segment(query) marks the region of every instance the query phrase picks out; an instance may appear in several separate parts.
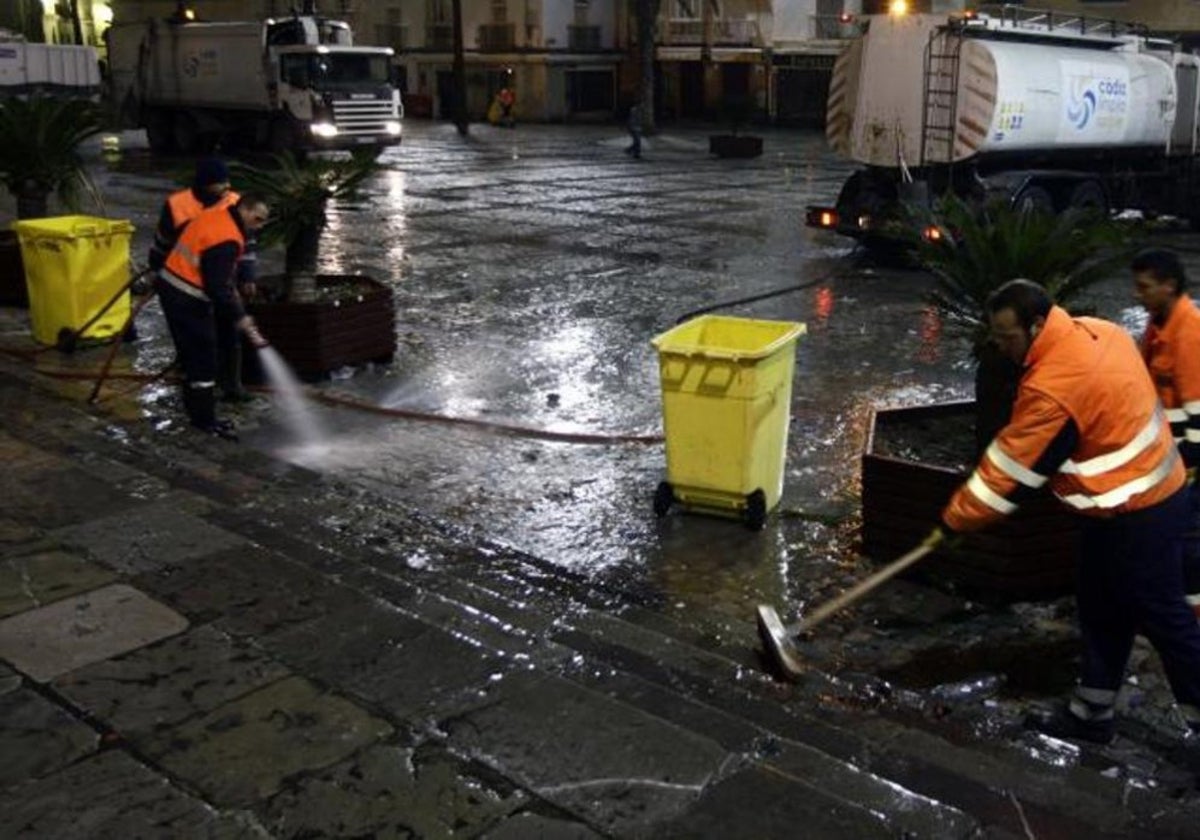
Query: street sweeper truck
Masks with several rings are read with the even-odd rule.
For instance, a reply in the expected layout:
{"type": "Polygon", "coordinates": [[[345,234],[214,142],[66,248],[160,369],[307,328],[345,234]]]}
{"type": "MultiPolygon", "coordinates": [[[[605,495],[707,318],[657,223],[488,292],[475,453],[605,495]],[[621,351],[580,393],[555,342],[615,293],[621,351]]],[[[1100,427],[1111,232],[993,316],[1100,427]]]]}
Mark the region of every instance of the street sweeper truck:
{"type": "Polygon", "coordinates": [[[401,142],[402,104],[393,79],[392,48],[355,46],[349,25],[310,14],[262,21],[204,22],[176,18],[114,23],[107,33],[113,103],[127,126],[144,128],[153,152],[190,154],[213,148],[219,141],[223,148],[264,148],[273,151],[327,149],[378,149],[401,142]]]}

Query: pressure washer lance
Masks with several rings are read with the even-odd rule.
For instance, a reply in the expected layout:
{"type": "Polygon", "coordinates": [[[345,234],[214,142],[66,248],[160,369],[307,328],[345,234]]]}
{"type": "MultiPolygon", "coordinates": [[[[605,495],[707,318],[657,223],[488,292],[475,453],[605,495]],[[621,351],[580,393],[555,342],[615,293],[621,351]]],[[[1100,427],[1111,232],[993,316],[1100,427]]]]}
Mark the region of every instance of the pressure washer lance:
{"type": "Polygon", "coordinates": [[[829,601],[796,623],[785,625],[776,610],[768,605],[758,605],[757,610],[758,631],[768,657],[786,679],[796,680],[807,671],[795,640],[808,634],[818,625],[836,613],[859,600],[882,584],[918,562],[938,548],[946,535],[939,528],[918,546],[845,592],[829,601]]]}
{"type": "Polygon", "coordinates": [[[246,338],[256,350],[261,350],[269,347],[270,343],[262,333],[252,318],[247,315],[240,326],[246,338]]]}

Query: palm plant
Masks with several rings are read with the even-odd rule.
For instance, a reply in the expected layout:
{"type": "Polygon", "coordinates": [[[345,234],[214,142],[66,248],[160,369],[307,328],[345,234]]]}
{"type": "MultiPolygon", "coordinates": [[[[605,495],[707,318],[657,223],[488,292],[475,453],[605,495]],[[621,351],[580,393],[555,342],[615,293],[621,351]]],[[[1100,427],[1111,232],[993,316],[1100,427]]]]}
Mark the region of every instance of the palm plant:
{"type": "Polygon", "coordinates": [[[1042,285],[1056,303],[1068,308],[1081,294],[1128,262],[1133,250],[1133,231],[1092,210],[1071,209],[1061,214],[1024,210],[1003,202],[980,208],[952,195],[940,200],[929,214],[917,219],[913,229],[939,232],[933,236],[924,236],[915,246],[916,260],[937,278],[929,300],[950,326],[968,335],[977,364],[975,385],[977,409],[976,442],[981,450],[1009,419],[1021,370],[998,353],[989,341],[983,307],[990,293],[1011,279],[1024,278],[1042,285]]]}
{"type": "Polygon", "coordinates": [[[952,195],[941,199],[920,229],[938,231],[937,236],[924,236],[916,246],[918,263],[934,274],[937,282],[930,300],[949,322],[970,331],[976,352],[986,344],[986,326],[982,318],[987,297],[1006,281],[1020,277],[1042,284],[1056,303],[1065,307],[1090,287],[1107,277],[1129,257],[1132,246],[1129,229],[1091,211],[1071,209],[1061,214],[1022,210],[1002,202],[979,209],[952,195]]]}
{"type": "Polygon", "coordinates": [[[104,130],[102,110],[92,103],[73,99],[60,99],[35,96],[28,99],[8,98],[0,99],[0,182],[16,198],[18,219],[40,218],[48,215],[49,195],[56,194],[67,207],[76,208],[84,192],[98,204],[102,203],[79,152],[82,142],[104,130]]]}
{"type": "Polygon", "coordinates": [[[267,199],[272,209],[271,219],[260,235],[263,244],[282,243],[285,247],[285,299],[294,302],[310,301],[316,297],[316,275],[321,234],[327,224],[327,206],[331,199],[352,196],[367,179],[381,168],[372,155],[353,155],[347,159],[312,157],[298,158],[286,152],[273,157],[275,166],[269,169],[240,164],[234,166],[234,179],[242,191],[259,193],[267,199]]]}

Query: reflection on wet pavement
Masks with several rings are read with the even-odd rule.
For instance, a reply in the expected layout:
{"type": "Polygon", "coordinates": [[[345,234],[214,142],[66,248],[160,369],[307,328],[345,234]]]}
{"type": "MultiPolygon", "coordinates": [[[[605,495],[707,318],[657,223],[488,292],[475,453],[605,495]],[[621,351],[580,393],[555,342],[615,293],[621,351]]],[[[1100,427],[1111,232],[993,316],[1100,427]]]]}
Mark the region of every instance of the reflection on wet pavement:
{"type": "MultiPolygon", "coordinates": [[[[707,157],[703,131],[669,130],[636,165],[619,152],[625,139],[614,128],[533,126],[505,134],[479,126],[464,140],[448,125],[414,122],[403,146],[390,150],[362,196],[333,208],[323,242],[322,271],[368,273],[392,287],[397,305],[398,354],[392,364],[341,370],[314,389],[387,408],[558,432],[653,438],[661,433],[657,359],[648,341],[688,312],[765,295],[754,303],[718,308],[722,314],[806,322],[809,331],[798,344],[783,499],[764,530],[753,534],[734,521],[675,512],[658,522],[651,511],[652,493],[666,471],[661,443],[577,443],[361,412],[349,407],[312,403],[313,415],[330,438],[316,444],[294,438],[272,397],[236,412],[245,444],[385,493],[388,497],[529,553],[663,611],[717,643],[747,644],[754,604],[767,600],[794,612],[839,592],[867,570],[858,546],[858,460],[870,407],[958,399],[969,395],[972,376],[968,342],[927,305],[932,279],[918,272],[873,266],[836,238],[803,228],[804,205],[831,199],[848,171],[816,132],[766,130],[764,156],[736,164],[707,157]]],[[[814,658],[831,667],[850,667],[876,656],[903,633],[932,651],[946,630],[935,621],[918,632],[887,623],[945,598],[962,607],[958,597],[897,581],[814,646],[814,658]]],[[[135,221],[135,258],[147,249],[162,194],[188,178],[189,162],[154,163],[134,139],[118,166],[97,174],[110,214],[135,221]]],[[[142,338],[114,367],[114,375],[158,373],[174,358],[161,316],[153,303],[139,321],[142,338]]],[[[117,384],[140,392],[139,407],[111,399],[169,429],[179,410],[168,384],[117,384]]],[[[916,687],[959,686],[1008,666],[965,668],[924,678],[921,664],[895,661],[890,674],[916,687]]],[[[1084,302],[1134,328],[1140,320],[1123,277],[1116,277],[1084,302]]],[[[92,367],[93,361],[54,358],[37,364],[92,367]]],[[[264,272],[280,270],[281,254],[263,254],[264,272]]],[[[1056,648],[1051,654],[1067,668],[1070,656],[1056,648]]]]}

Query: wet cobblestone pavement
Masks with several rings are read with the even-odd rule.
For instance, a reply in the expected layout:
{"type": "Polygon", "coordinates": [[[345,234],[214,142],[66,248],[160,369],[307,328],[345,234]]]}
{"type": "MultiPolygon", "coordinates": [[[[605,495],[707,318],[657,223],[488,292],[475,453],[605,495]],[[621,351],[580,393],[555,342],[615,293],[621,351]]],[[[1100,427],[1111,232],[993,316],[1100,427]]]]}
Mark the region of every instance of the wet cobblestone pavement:
{"type": "MultiPolygon", "coordinates": [[[[803,321],[783,509],[759,535],[727,522],[677,514],[655,523],[648,497],[663,468],[658,444],[581,447],[454,427],[380,420],[338,407],[317,412],[338,444],[304,452],[267,398],[238,415],[247,443],[212,441],[183,429],[169,384],[119,380],[96,410],[83,404],[102,351],[31,356],[23,312],[5,309],[0,328],[0,413],[6,506],[0,511],[0,806],[7,837],[1197,837],[1196,748],[1179,739],[1154,655],[1138,647],[1116,745],[1079,748],[1022,731],[1023,712],[1069,687],[1074,638],[1069,601],[993,604],[920,581],[896,581],[805,644],[814,673],[795,686],[764,675],[750,612],[755,602],[815,602],[870,569],[856,551],[856,460],[866,405],[960,396],[969,376],[923,313],[921,276],[864,267],[838,246],[798,231],[798,206],[831,193],[839,177],[812,134],[769,133],[765,159],[730,169],[702,155],[703,132],[668,134],[638,164],[621,157],[619,131],[522,126],[519,139],[483,129],[464,147],[448,127],[418,123],[361,212],[379,214],[362,224],[345,207],[328,270],[369,269],[399,290],[402,351],[395,363],[315,386],[381,404],[553,429],[657,434],[657,386],[648,338],[690,309],[834,273],[854,276],[737,311],[803,321]],[[377,209],[402,187],[404,214],[377,209]]],[[[133,151],[116,170],[101,172],[112,214],[135,218],[140,255],[157,202],[169,182],[133,151]]],[[[158,371],[171,354],[153,311],[117,368],[124,375],[158,371]]],[[[1131,318],[1122,277],[1095,295],[1104,314],[1131,318]]]]}

